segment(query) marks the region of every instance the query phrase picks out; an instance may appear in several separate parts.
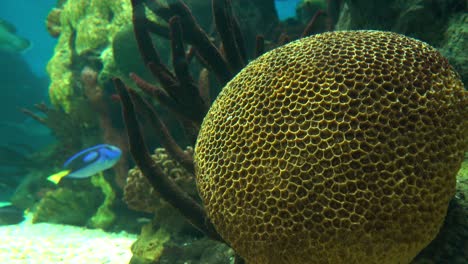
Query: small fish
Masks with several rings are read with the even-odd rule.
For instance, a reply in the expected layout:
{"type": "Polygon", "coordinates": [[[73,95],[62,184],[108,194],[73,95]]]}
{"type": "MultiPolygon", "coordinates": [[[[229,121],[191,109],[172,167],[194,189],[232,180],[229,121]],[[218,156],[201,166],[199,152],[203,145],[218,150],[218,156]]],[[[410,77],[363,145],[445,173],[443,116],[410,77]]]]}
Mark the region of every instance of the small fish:
{"type": "Polygon", "coordinates": [[[5,225],[11,225],[16,224],[21,222],[25,219],[23,210],[11,205],[8,205],[0,207],[0,226],[5,225]]]}
{"type": "Polygon", "coordinates": [[[81,151],[69,158],[63,165],[65,169],[48,177],[48,180],[56,184],[64,177],[71,178],[86,178],[110,168],[114,166],[120,158],[122,153],[118,147],[106,144],[100,144],[81,151]]]}
{"type": "Polygon", "coordinates": [[[149,218],[143,217],[138,218],[136,219],[137,223],[142,224],[146,224],[151,222],[151,219],[149,218]]]}
{"type": "Polygon", "coordinates": [[[17,35],[16,33],[16,29],[13,25],[8,22],[4,20],[0,19],[0,50],[15,53],[19,53],[24,51],[30,47],[31,45],[30,41],[24,38],[17,35]]]}

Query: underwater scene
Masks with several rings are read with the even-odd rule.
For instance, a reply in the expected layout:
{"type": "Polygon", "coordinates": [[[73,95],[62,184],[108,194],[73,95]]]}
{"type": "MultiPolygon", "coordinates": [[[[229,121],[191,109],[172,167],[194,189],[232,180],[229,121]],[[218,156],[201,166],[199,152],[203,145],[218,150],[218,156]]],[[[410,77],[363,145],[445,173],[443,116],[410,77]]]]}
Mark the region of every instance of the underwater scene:
{"type": "Polygon", "coordinates": [[[105,264],[468,264],[468,0],[39,0],[2,0],[0,4],[0,240],[0,263],[25,264],[105,264]]]}

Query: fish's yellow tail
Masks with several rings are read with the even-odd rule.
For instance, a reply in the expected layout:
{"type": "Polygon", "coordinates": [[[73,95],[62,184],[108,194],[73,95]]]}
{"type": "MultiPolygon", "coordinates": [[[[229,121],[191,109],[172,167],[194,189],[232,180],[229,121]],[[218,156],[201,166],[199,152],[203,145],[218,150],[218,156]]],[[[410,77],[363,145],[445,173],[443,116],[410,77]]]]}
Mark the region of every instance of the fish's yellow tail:
{"type": "Polygon", "coordinates": [[[55,184],[58,184],[63,177],[67,176],[70,172],[69,170],[65,170],[54,174],[48,177],[47,179],[55,184]]]}

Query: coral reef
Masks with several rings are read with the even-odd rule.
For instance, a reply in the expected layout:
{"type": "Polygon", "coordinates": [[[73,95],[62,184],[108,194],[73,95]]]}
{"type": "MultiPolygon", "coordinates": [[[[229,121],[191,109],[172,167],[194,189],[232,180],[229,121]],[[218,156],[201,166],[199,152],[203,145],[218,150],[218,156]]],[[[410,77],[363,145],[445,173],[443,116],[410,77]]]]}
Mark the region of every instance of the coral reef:
{"type": "Polygon", "coordinates": [[[34,171],[25,175],[25,176],[16,188],[14,193],[10,198],[10,202],[17,207],[25,210],[29,208],[33,208],[34,205],[44,197],[46,193],[53,189],[44,184],[42,172],[38,171],[34,171]]]}
{"type": "Polygon", "coordinates": [[[164,249],[164,245],[170,238],[170,234],[166,231],[162,229],[153,230],[151,222],[143,227],[140,235],[137,241],[133,244],[131,248],[133,255],[130,263],[157,263],[164,249]]]}
{"type": "MultiPolygon", "coordinates": [[[[155,213],[158,208],[161,207],[161,203],[164,203],[161,197],[144,176],[137,166],[129,171],[126,185],[124,189],[124,198],[129,208],[139,211],[150,213],[155,213]]],[[[193,197],[197,197],[197,193],[195,185],[195,181],[193,175],[191,174],[176,161],[171,158],[163,148],[159,148],[154,151],[152,158],[156,164],[162,168],[164,173],[182,188],[188,194],[193,197]]],[[[189,147],[185,151],[191,155],[193,155],[193,150],[189,147]]]]}
{"type": "Polygon", "coordinates": [[[164,250],[159,259],[161,263],[165,263],[182,264],[186,263],[201,264],[234,264],[234,252],[229,247],[206,238],[203,238],[192,241],[189,240],[182,244],[169,241],[164,245],[164,250]]]}
{"type": "Polygon", "coordinates": [[[61,12],[62,10],[58,8],[53,8],[49,13],[46,20],[46,25],[48,33],[53,37],[56,38],[60,35],[61,31],[61,24],[60,20],[61,12]]]}
{"type": "MultiPolygon", "coordinates": [[[[178,242],[182,237],[186,237],[198,233],[185,220],[176,209],[162,199],[160,194],[152,187],[147,178],[143,175],[137,166],[129,171],[129,173],[124,191],[124,198],[129,208],[139,211],[154,214],[153,222],[148,224],[143,228],[142,233],[132,248],[135,263],[143,263],[150,260],[154,261],[162,257],[169,258],[172,252],[168,252],[166,247],[162,248],[162,244],[158,244],[158,249],[156,254],[154,247],[155,243],[163,243],[170,244],[172,248],[180,246],[178,242]],[[161,242],[159,236],[165,234],[165,240],[161,242]],[[148,235],[149,230],[154,230],[148,235]],[[164,254],[162,253],[164,248],[166,248],[164,254]],[[150,236],[156,236],[155,238],[150,236]]],[[[169,156],[166,150],[162,148],[159,148],[154,151],[152,158],[157,165],[161,167],[165,174],[171,179],[193,198],[197,199],[198,195],[196,190],[194,176],[169,156]]],[[[185,151],[190,155],[194,154],[192,148],[188,147],[185,151]]]]}
{"type": "Polygon", "coordinates": [[[382,3],[374,1],[364,0],[355,0],[353,1],[344,1],[343,7],[339,20],[336,25],[336,29],[341,30],[364,29],[374,29],[387,30],[407,35],[426,42],[440,50],[441,52],[461,75],[464,84],[467,85],[468,79],[467,63],[468,59],[465,51],[468,44],[468,30],[466,29],[468,4],[465,0],[438,0],[430,1],[418,0],[404,1],[396,0],[386,1],[382,3]]]}
{"type": "Polygon", "coordinates": [[[197,185],[210,219],[223,238],[249,263],[409,263],[436,235],[443,222],[449,202],[455,191],[455,177],[468,144],[468,96],[457,74],[439,52],[425,43],[395,33],[376,31],[342,31],[321,34],[299,40],[274,50],[253,61],[226,85],[211,107],[202,124],[195,151],[197,185]]]}
{"type": "MultiPolygon", "coordinates": [[[[158,249],[156,254],[154,247],[154,243],[163,243],[167,242],[173,246],[170,247],[178,247],[180,237],[186,237],[197,233],[185,220],[176,209],[162,199],[160,194],[152,187],[148,180],[141,172],[137,166],[129,171],[129,175],[127,179],[127,183],[124,190],[124,197],[125,201],[130,208],[139,211],[150,213],[155,216],[152,223],[143,228],[142,233],[132,248],[134,255],[133,261],[137,263],[144,262],[142,259],[155,261],[162,256],[171,255],[167,251],[164,255],[162,251],[164,249],[161,244],[158,244],[158,249]],[[160,234],[165,234],[165,240],[158,242],[160,234]],[[156,241],[150,243],[148,239],[156,241]],[[156,238],[150,237],[155,235],[156,238]],[[148,234],[149,230],[153,230],[148,234]],[[139,262],[136,262],[137,258],[139,262]]],[[[164,173],[194,199],[198,196],[195,185],[195,180],[192,174],[187,172],[177,161],[173,160],[163,148],[157,148],[152,156],[152,158],[157,165],[161,167],[164,173]]],[[[186,149],[186,153],[192,155],[193,151],[190,147],[186,149]]]]}
{"type": "Polygon", "coordinates": [[[85,111],[72,115],[65,113],[63,110],[52,107],[48,107],[45,103],[42,103],[34,105],[34,110],[23,108],[21,111],[49,129],[53,135],[59,142],[56,146],[55,155],[61,157],[65,156],[78,150],[84,145],[88,144],[91,142],[95,141],[98,136],[96,123],[95,124],[85,122],[83,121],[92,119],[86,114],[90,113],[85,111]]]}
{"type": "Polygon", "coordinates": [[[104,196],[104,199],[102,203],[97,209],[96,213],[90,218],[88,223],[91,227],[95,228],[106,229],[110,227],[114,223],[116,218],[116,214],[112,211],[112,207],[114,203],[116,198],[116,194],[114,189],[111,185],[105,178],[103,172],[92,176],[91,181],[92,185],[99,188],[104,196]]]}
{"type": "Polygon", "coordinates": [[[78,124],[83,128],[66,136],[64,140],[80,142],[80,147],[69,148],[70,152],[102,141],[116,145],[122,150],[122,157],[117,165],[113,169],[116,175],[115,181],[119,187],[123,188],[129,167],[128,162],[126,136],[123,131],[123,125],[116,117],[119,110],[118,105],[111,100],[112,96],[106,87],[111,84],[110,77],[120,74],[115,64],[111,42],[116,34],[131,24],[131,16],[130,3],[124,0],[114,1],[98,1],[79,0],[75,1],[61,1],[49,15],[48,23],[59,36],[54,55],[50,60],[47,68],[51,79],[49,90],[49,96],[52,103],[58,111],[62,111],[65,120],[70,120],[73,124],[78,124]]]}
{"type": "MultiPolygon", "coordinates": [[[[179,118],[189,139],[193,143],[198,132],[198,128],[209,105],[209,84],[207,77],[206,70],[202,70],[198,84],[203,86],[198,87],[191,76],[188,64],[195,54],[202,65],[212,71],[217,80],[223,85],[238,71],[245,65],[246,61],[245,49],[238,25],[233,17],[229,1],[213,1],[213,7],[216,25],[219,31],[223,45],[222,53],[194,19],[188,8],[181,2],[176,2],[166,6],[158,4],[148,7],[153,12],[168,22],[169,28],[150,21],[145,15],[144,1],[134,0],[132,4],[133,8],[134,28],[136,39],[144,61],[154,77],[160,82],[161,87],[151,84],[134,74],[131,76],[140,89],[158,101],[160,105],[168,109],[179,118]],[[166,36],[170,33],[171,38],[172,64],[174,68],[173,74],[163,62],[157,52],[152,45],[150,31],[166,36]],[[192,47],[186,55],[184,48],[184,42],[191,43],[192,47]]],[[[120,79],[115,79],[115,85],[119,93],[123,108],[123,113],[129,138],[130,151],[142,173],[160,196],[175,208],[195,227],[213,240],[221,240],[207,218],[201,205],[164,174],[163,169],[153,161],[145,145],[140,127],[135,115],[139,111],[141,122],[146,119],[159,136],[161,145],[165,148],[170,156],[189,172],[193,173],[193,159],[177,145],[169,132],[167,127],[149,103],[132,90],[128,89],[120,79]]],[[[256,56],[260,55],[263,51],[263,38],[259,37],[257,41],[256,56]]]]}
{"type": "Polygon", "coordinates": [[[87,190],[79,191],[66,188],[60,188],[53,191],[49,191],[45,196],[37,205],[34,211],[33,221],[34,223],[43,222],[55,223],[82,226],[86,225],[89,219],[95,212],[101,200],[101,196],[98,193],[91,190],[87,190]]]}
{"type": "Polygon", "coordinates": [[[128,149],[127,144],[121,130],[113,119],[113,110],[110,104],[109,98],[105,96],[104,90],[98,83],[98,73],[90,67],[85,66],[81,72],[80,78],[83,85],[83,90],[87,100],[92,109],[93,109],[99,123],[99,127],[102,132],[102,137],[104,141],[117,146],[121,149],[122,153],[121,159],[119,161],[113,168],[115,175],[115,181],[120,188],[124,187],[129,166],[128,163],[128,149]]]}
{"type": "MultiPolygon", "coordinates": [[[[138,54],[138,49],[132,25],[124,26],[119,32],[117,32],[112,42],[112,54],[115,65],[118,72],[122,73],[122,77],[124,80],[128,79],[128,75],[130,72],[137,74],[143,78],[150,80],[152,77],[150,71],[145,66],[141,58],[139,57],[135,58],[135,54],[138,54]]],[[[162,56],[161,61],[168,61],[169,57],[168,42],[161,38],[153,38],[162,56]]],[[[112,74],[111,70],[108,74],[112,74]]]]}
{"type": "MultiPolygon", "coordinates": [[[[213,75],[221,86],[229,82],[238,72],[244,68],[248,60],[247,46],[243,39],[239,25],[233,15],[231,1],[225,0],[212,0],[213,13],[218,39],[210,37],[195,20],[187,6],[180,1],[171,1],[167,6],[158,1],[152,1],[150,5],[144,5],[148,2],[141,0],[132,0],[133,24],[137,44],[145,64],[153,76],[160,83],[154,84],[144,80],[151,81],[152,77],[141,78],[140,74],[132,74],[131,77],[139,88],[149,97],[157,100],[156,106],[168,109],[182,124],[182,129],[187,135],[191,143],[195,142],[201,121],[210,105],[210,86],[206,76],[208,72],[213,75]],[[170,38],[172,71],[165,63],[153,45],[153,34],[170,38]],[[191,75],[194,58],[205,68],[201,72],[198,84],[191,75]],[[147,13],[155,14],[167,23],[161,23],[148,18],[147,13]]],[[[178,145],[169,132],[168,128],[159,115],[153,108],[154,104],[150,104],[140,94],[125,86],[121,79],[115,79],[114,83],[118,91],[123,108],[123,114],[128,133],[131,153],[142,173],[133,172],[131,185],[140,190],[148,190],[159,194],[153,198],[138,196],[134,199],[127,197],[126,199],[136,204],[140,203],[139,208],[148,212],[162,208],[159,203],[152,203],[151,199],[165,200],[176,209],[197,229],[213,240],[226,243],[214,228],[203,207],[180,187],[164,172],[164,168],[153,159],[146,146],[141,127],[151,125],[161,144],[166,150],[168,155],[190,174],[194,172],[193,160],[178,145]],[[153,187],[144,189],[135,182],[141,176],[145,177],[147,182],[153,187]]],[[[341,1],[327,1],[328,28],[332,29],[341,1]]],[[[263,36],[256,36],[254,57],[258,57],[267,49],[271,48],[270,41],[263,36]]],[[[165,243],[162,255],[156,254],[159,261],[170,258],[171,253],[165,256],[164,252],[171,252],[175,255],[185,251],[180,244],[174,247],[169,246],[173,238],[165,243]]],[[[331,70],[327,72],[316,71],[312,76],[322,74],[321,85],[327,81],[336,81],[341,84],[345,83],[345,78],[336,80],[328,77],[334,74],[331,70]]],[[[438,210],[439,222],[433,221],[431,233],[423,236],[432,238],[440,225],[445,209],[438,210]]],[[[233,153],[221,153],[219,157],[212,158],[222,165],[233,161],[225,158],[233,153]]],[[[306,36],[314,32],[314,24],[317,19],[312,19],[306,29],[302,32],[302,36],[306,36]]],[[[338,45],[336,49],[329,53],[329,56],[350,56],[353,54],[339,53],[343,46],[338,45]]],[[[376,73],[368,68],[359,73],[362,79],[369,74],[373,79],[376,73]]],[[[291,38],[285,34],[281,34],[277,44],[283,44],[289,42],[291,38]]],[[[320,131],[318,135],[327,136],[331,132],[322,126],[313,131],[320,131]]],[[[346,96],[339,96],[332,102],[322,104],[325,110],[338,100],[346,96]]],[[[409,250],[414,256],[426,241],[409,250]]],[[[354,159],[363,158],[362,151],[353,151],[354,159]]],[[[295,72],[290,68],[292,77],[301,73],[302,68],[298,67],[295,72]]],[[[379,56],[374,65],[382,66],[382,60],[388,59],[379,56]]],[[[444,199],[438,200],[439,204],[446,204],[449,198],[447,193],[444,199]]],[[[376,78],[375,88],[386,79],[382,78],[376,78]]],[[[231,218],[235,220],[235,215],[230,215],[227,221],[221,225],[232,223],[231,218]]],[[[328,119],[336,116],[319,114],[316,116],[328,119]]],[[[369,192],[359,192],[365,199],[369,199],[369,192]]],[[[235,255],[236,263],[243,263],[242,257],[235,255]]],[[[257,98],[253,96],[252,100],[268,100],[267,96],[257,98]]],[[[300,82],[292,82],[286,87],[299,86],[300,82]]],[[[274,78],[286,71],[280,71],[268,77],[274,78]]],[[[380,95],[375,92],[366,96],[373,98],[380,95]]],[[[249,227],[247,231],[255,229],[255,220],[249,227]]],[[[245,155],[248,158],[259,153],[253,152],[245,155]]],[[[370,221],[375,215],[369,213],[366,217],[370,221]]],[[[269,253],[283,254],[285,251],[270,251],[269,253]]],[[[223,194],[217,199],[228,198],[229,194],[223,194]]],[[[451,164],[453,171],[456,166],[456,158],[451,164]]],[[[134,191],[126,193],[130,196],[138,194],[134,191]]],[[[277,258],[272,263],[280,262],[285,259],[277,258]]],[[[251,77],[248,83],[255,83],[255,78],[251,77]]],[[[313,94],[321,89],[312,87],[313,94]]],[[[368,106],[363,104],[362,109],[365,113],[368,106]]],[[[253,251],[262,250],[258,247],[251,247],[253,251]]],[[[356,143],[344,145],[355,148],[356,143]]],[[[352,64],[353,67],[365,67],[359,64],[352,64]]],[[[370,184],[371,188],[378,189],[376,184],[370,184]]],[[[337,225],[329,221],[327,227],[337,225]]],[[[385,123],[386,118],[381,120],[377,118],[378,122],[385,123]]],[[[272,65],[263,67],[267,72],[272,65]]],[[[343,141],[351,141],[343,135],[343,141]]],[[[333,68],[337,73],[341,73],[340,69],[333,68]]],[[[293,259],[295,254],[286,254],[293,259]]],[[[366,61],[362,64],[371,63],[374,61],[366,61]]],[[[314,147],[319,148],[324,146],[317,146],[315,141],[314,147]]],[[[154,224],[162,219],[156,218],[154,224]]],[[[294,192],[294,186],[291,185],[291,191],[294,192]]],[[[324,219],[330,215],[320,216],[324,219]]],[[[347,137],[356,136],[350,133],[347,137]]],[[[308,82],[307,78],[300,81],[308,82]]],[[[388,69],[380,71],[387,73],[388,69]]],[[[371,121],[376,121],[374,115],[371,121]]],[[[396,173],[400,178],[402,173],[396,173]]],[[[333,126],[339,124],[331,122],[333,126]]],[[[255,169],[249,173],[256,173],[255,169]]],[[[219,173],[226,173],[220,169],[219,173]]],[[[246,136],[241,133],[237,136],[246,136]]],[[[270,105],[263,108],[267,110],[270,105]]],[[[326,152],[321,150],[318,154],[326,152]]],[[[366,171],[372,166],[368,165],[366,171]]],[[[366,228],[372,227],[370,223],[366,228]]],[[[363,241],[369,237],[364,236],[363,241]]],[[[364,144],[364,149],[369,147],[364,144]]],[[[265,137],[267,141],[272,139],[265,137]]],[[[360,185],[360,188],[368,185],[360,185]]],[[[215,244],[221,247],[224,245],[215,244]]]]}
{"type": "Polygon", "coordinates": [[[51,79],[49,90],[49,96],[52,103],[56,108],[63,111],[72,120],[95,132],[95,136],[89,137],[83,133],[77,137],[82,141],[89,140],[82,145],[89,145],[104,141],[116,145],[122,150],[123,155],[119,163],[113,168],[116,174],[115,181],[119,187],[123,188],[128,169],[127,145],[121,122],[115,117],[119,110],[117,104],[111,100],[111,93],[105,88],[111,84],[110,76],[121,75],[114,61],[112,41],[119,32],[131,25],[131,16],[130,3],[124,0],[114,1],[98,1],[78,0],[76,1],[62,1],[49,15],[48,24],[59,36],[54,55],[50,60],[47,68],[51,79]]]}
{"type": "MultiPolygon", "coordinates": [[[[60,15],[60,32],[54,55],[49,62],[47,68],[51,81],[49,89],[49,95],[52,103],[57,106],[63,109],[68,113],[79,107],[74,105],[74,98],[77,94],[77,88],[75,82],[75,74],[78,74],[82,67],[81,57],[85,57],[102,56],[107,59],[101,61],[104,71],[112,67],[113,63],[112,56],[105,56],[112,53],[110,43],[117,32],[126,25],[131,24],[131,14],[129,2],[124,0],[115,1],[103,0],[79,0],[75,1],[67,1],[60,7],[60,11],[56,10],[54,16],[60,15]]],[[[55,33],[59,29],[54,29],[55,33]]]]}
{"type": "MultiPolygon", "coordinates": [[[[185,131],[189,133],[192,139],[196,136],[197,126],[201,121],[207,109],[207,103],[204,99],[190,74],[183,44],[184,38],[194,43],[200,56],[211,65],[220,66],[211,68],[221,81],[227,81],[230,73],[224,60],[218,50],[195,21],[187,7],[181,2],[177,2],[168,6],[159,5],[149,6],[153,12],[162,16],[169,21],[171,35],[172,59],[175,75],[162,63],[158,54],[152,45],[150,35],[148,30],[150,25],[160,31],[166,30],[146,19],[144,1],[132,0],[135,35],[143,58],[152,73],[161,83],[162,88],[150,84],[135,75],[131,76],[140,88],[158,100],[160,104],[173,111],[182,121],[185,131]],[[180,30],[184,25],[184,33],[180,30]],[[181,16],[173,16],[177,13],[181,16]]],[[[172,157],[190,172],[193,172],[193,159],[178,146],[163,123],[150,104],[133,91],[127,88],[120,79],[115,79],[114,83],[119,93],[123,108],[124,119],[129,137],[130,151],[138,166],[155,190],[167,201],[176,208],[198,229],[214,239],[220,239],[207,219],[202,206],[165,175],[161,167],[152,160],[143,140],[140,127],[135,115],[133,102],[137,102],[138,110],[142,112],[142,116],[149,117],[152,127],[161,137],[160,142],[172,157]]],[[[239,48],[229,51],[238,54],[239,48]]]]}

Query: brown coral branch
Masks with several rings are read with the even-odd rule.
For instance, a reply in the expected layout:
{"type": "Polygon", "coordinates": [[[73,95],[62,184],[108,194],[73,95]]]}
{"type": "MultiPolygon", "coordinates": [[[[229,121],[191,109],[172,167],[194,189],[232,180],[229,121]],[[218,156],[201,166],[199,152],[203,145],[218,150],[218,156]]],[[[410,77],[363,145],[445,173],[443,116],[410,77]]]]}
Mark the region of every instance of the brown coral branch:
{"type": "MultiPolygon", "coordinates": [[[[175,75],[171,73],[167,67],[162,63],[159,55],[152,44],[149,33],[145,27],[145,17],[143,1],[139,0],[132,0],[134,29],[138,45],[143,58],[147,66],[154,76],[158,79],[166,93],[162,93],[159,89],[145,89],[155,92],[159,95],[159,99],[167,105],[172,111],[177,112],[185,118],[195,123],[199,126],[200,125],[207,110],[207,106],[198,93],[198,88],[190,74],[183,44],[183,35],[181,27],[181,20],[178,16],[174,16],[169,19],[169,26],[172,51],[172,60],[175,71],[175,75]]],[[[141,80],[138,81],[139,86],[148,88],[151,87],[141,80]]],[[[195,21],[191,24],[195,25],[195,21]]],[[[181,10],[186,10],[182,7],[181,10]]]]}
{"type": "Polygon", "coordinates": [[[278,44],[279,46],[287,44],[291,40],[289,36],[285,33],[281,33],[281,34],[278,39],[278,44]]]}
{"type": "Polygon", "coordinates": [[[211,238],[215,240],[223,242],[222,238],[218,234],[209,220],[202,206],[193,199],[164,174],[162,170],[152,159],[143,139],[139,125],[135,113],[134,105],[128,92],[128,89],[120,79],[114,78],[114,84],[118,93],[119,93],[122,105],[122,114],[126,124],[129,139],[130,151],[135,161],[143,174],[148,180],[156,191],[168,202],[177,209],[180,213],[186,217],[191,224],[211,238]]]}
{"type": "Polygon", "coordinates": [[[209,71],[205,68],[204,68],[200,71],[198,81],[199,93],[200,95],[207,104],[208,108],[210,105],[211,100],[210,97],[210,88],[209,71]]]}
{"type": "Polygon", "coordinates": [[[212,0],[212,6],[214,18],[217,30],[221,38],[224,49],[224,52],[228,63],[234,73],[238,72],[245,66],[247,59],[245,48],[238,23],[234,18],[232,12],[232,8],[229,0],[212,0]]]}
{"type": "Polygon", "coordinates": [[[189,172],[193,174],[194,172],[194,167],[193,158],[182,149],[179,146],[172,136],[170,134],[167,128],[159,116],[154,110],[149,103],[134,91],[130,89],[128,92],[130,95],[132,100],[135,104],[139,113],[147,118],[158,136],[160,143],[166,150],[170,155],[173,158],[178,162],[189,172]]]}
{"type": "Polygon", "coordinates": [[[257,35],[256,38],[255,56],[255,58],[256,58],[262,55],[265,51],[265,40],[263,35],[257,35]]]}
{"type": "Polygon", "coordinates": [[[165,90],[155,85],[149,83],[144,80],[135,73],[130,73],[130,77],[141,90],[150,96],[156,99],[163,107],[176,114],[177,116],[182,117],[185,115],[180,111],[176,102],[169,96],[165,90]]]}
{"type": "Polygon", "coordinates": [[[46,104],[42,102],[43,103],[35,104],[34,107],[40,111],[45,114],[47,114],[51,112],[51,110],[46,104]]]}
{"type": "Polygon", "coordinates": [[[177,82],[176,83],[175,77],[166,66],[162,63],[159,55],[153,45],[151,38],[147,29],[147,20],[145,16],[145,9],[142,0],[132,0],[133,11],[132,12],[133,26],[135,35],[140,53],[145,64],[153,63],[153,67],[149,67],[152,74],[160,81],[163,86],[168,87],[174,86],[177,82]]]}
{"type": "Polygon", "coordinates": [[[20,111],[25,114],[29,116],[40,123],[45,125],[47,124],[46,119],[38,115],[30,110],[25,108],[21,108],[20,111]]]}
{"type": "Polygon", "coordinates": [[[194,54],[194,55],[197,59],[200,64],[205,68],[210,69],[213,67],[208,64],[210,63],[206,61],[200,54],[196,48],[193,48],[194,54]]]}
{"type": "MultiPolygon", "coordinates": [[[[189,66],[187,61],[182,37],[182,30],[180,22],[180,17],[175,16],[170,19],[169,23],[170,27],[171,46],[173,66],[177,78],[180,82],[180,88],[188,87],[193,88],[193,80],[189,71],[189,66]]],[[[177,93],[182,91],[176,91],[177,93]]]]}
{"type": "Polygon", "coordinates": [[[235,254],[234,259],[235,257],[234,262],[234,264],[245,264],[245,260],[240,256],[241,255],[235,254]]]}
{"type": "Polygon", "coordinates": [[[169,22],[171,34],[171,40],[172,60],[175,73],[180,85],[174,87],[174,93],[178,94],[174,99],[177,101],[187,109],[186,114],[187,118],[200,125],[208,109],[206,104],[200,95],[197,87],[190,73],[188,64],[185,53],[182,36],[182,30],[179,16],[173,16],[169,22]]]}
{"type": "Polygon", "coordinates": [[[204,59],[211,65],[211,69],[223,86],[226,83],[232,78],[233,74],[228,68],[227,63],[214,44],[196,21],[188,7],[182,1],[178,1],[175,3],[170,5],[171,10],[176,14],[180,16],[182,26],[184,29],[184,39],[193,45],[204,59]]]}
{"type": "Polygon", "coordinates": [[[132,6],[133,6],[132,13],[133,25],[135,37],[138,43],[138,47],[142,56],[143,60],[145,64],[151,62],[160,63],[160,58],[155,49],[152,43],[151,38],[147,30],[147,20],[145,16],[145,9],[143,4],[143,0],[131,0],[132,6]]]}
{"type": "Polygon", "coordinates": [[[139,87],[147,94],[158,101],[160,104],[162,106],[170,111],[180,120],[186,134],[192,143],[194,141],[199,129],[199,124],[194,124],[193,121],[187,119],[186,114],[183,107],[172,99],[163,89],[157,86],[148,83],[135,74],[131,72],[130,76],[139,87]]]}
{"type": "Polygon", "coordinates": [[[169,29],[167,26],[161,25],[155,22],[148,20],[150,19],[145,19],[145,26],[148,31],[149,32],[163,37],[168,39],[169,37],[169,29]]]}
{"type": "MultiPolygon", "coordinates": [[[[198,23],[193,16],[189,8],[181,1],[177,1],[169,5],[169,7],[164,7],[155,1],[150,1],[147,6],[151,10],[157,15],[167,21],[172,17],[176,15],[180,17],[183,30],[184,28],[183,35],[184,40],[193,45],[196,49],[203,60],[207,62],[206,66],[213,72],[220,83],[223,86],[232,78],[233,74],[229,69],[226,61],[214,44],[210,39],[207,34],[198,23]]],[[[131,2],[138,1],[139,0],[134,0],[131,2]]]]}
{"type": "Polygon", "coordinates": [[[186,54],[186,58],[189,64],[192,60],[194,56],[195,58],[196,52],[196,51],[194,47],[190,47],[186,54]]]}
{"type": "Polygon", "coordinates": [[[20,109],[24,114],[31,116],[35,120],[39,122],[50,129],[53,135],[61,142],[60,146],[64,149],[76,149],[82,147],[82,143],[79,139],[81,134],[84,132],[85,128],[82,123],[78,123],[62,110],[50,108],[44,103],[34,104],[34,108],[45,115],[44,117],[38,115],[30,110],[26,109],[20,109]]]}
{"type": "Polygon", "coordinates": [[[327,30],[329,31],[333,31],[339,15],[340,9],[341,4],[342,0],[327,0],[327,30]]]}
{"type": "Polygon", "coordinates": [[[165,20],[165,21],[169,21],[170,18],[175,15],[170,9],[168,6],[162,4],[157,0],[147,0],[146,3],[146,5],[148,8],[150,10],[159,17],[165,20]]]}
{"type": "Polygon", "coordinates": [[[305,37],[311,35],[313,32],[313,28],[316,23],[317,20],[319,16],[323,15],[326,13],[322,10],[317,10],[306,26],[301,35],[301,37],[305,37]]]}

